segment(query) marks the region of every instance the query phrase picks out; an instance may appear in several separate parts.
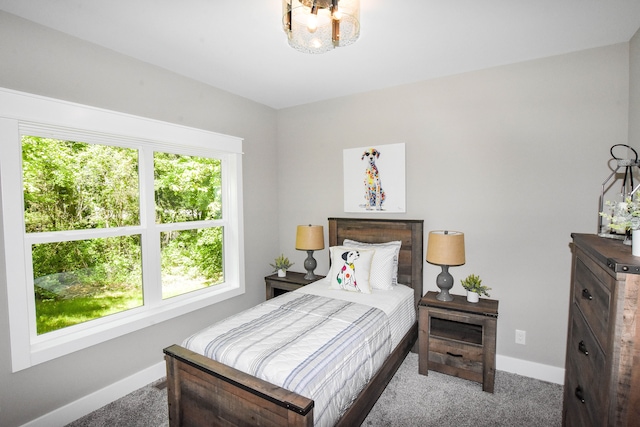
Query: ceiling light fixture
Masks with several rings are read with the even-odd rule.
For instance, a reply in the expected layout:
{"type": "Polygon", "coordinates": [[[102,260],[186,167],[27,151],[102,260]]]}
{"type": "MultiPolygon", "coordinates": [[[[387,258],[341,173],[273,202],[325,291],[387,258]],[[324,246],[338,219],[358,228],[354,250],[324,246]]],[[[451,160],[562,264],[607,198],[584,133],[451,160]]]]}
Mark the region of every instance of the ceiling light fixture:
{"type": "Polygon", "coordinates": [[[288,37],[289,45],[299,51],[306,53],[324,53],[336,47],[342,47],[352,44],[358,39],[360,32],[359,16],[360,12],[360,0],[283,0],[283,27],[288,37]]]}

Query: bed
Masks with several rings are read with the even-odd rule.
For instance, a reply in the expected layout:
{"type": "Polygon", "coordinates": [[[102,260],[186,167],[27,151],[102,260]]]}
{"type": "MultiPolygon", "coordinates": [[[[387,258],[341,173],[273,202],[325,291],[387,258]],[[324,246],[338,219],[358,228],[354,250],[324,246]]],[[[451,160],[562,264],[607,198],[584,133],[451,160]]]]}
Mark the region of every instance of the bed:
{"type": "MultiPolygon", "coordinates": [[[[314,410],[318,410],[313,399],[234,368],[179,345],[173,345],[164,350],[167,367],[169,417],[171,426],[208,426],[212,425],[235,426],[249,425],[260,426],[314,426],[314,410]]],[[[412,288],[414,311],[423,293],[422,285],[423,255],[423,222],[418,220],[356,219],[350,218],[328,218],[329,247],[340,246],[345,239],[369,243],[402,242],[398,258],[397,282],[412,288]]],[[[361,424],[408,353],[414,347],[417,337],[417,322],[413,321],[407,332],[396,339],[390,350],[365,386],[360,390],[355,399],[333,424],[343,426],[352,426],[361,424]]],[[[303,300],[296,291],[268,301],[255,308],[265,310],[276,304],[286,304],[303,300]]]]}

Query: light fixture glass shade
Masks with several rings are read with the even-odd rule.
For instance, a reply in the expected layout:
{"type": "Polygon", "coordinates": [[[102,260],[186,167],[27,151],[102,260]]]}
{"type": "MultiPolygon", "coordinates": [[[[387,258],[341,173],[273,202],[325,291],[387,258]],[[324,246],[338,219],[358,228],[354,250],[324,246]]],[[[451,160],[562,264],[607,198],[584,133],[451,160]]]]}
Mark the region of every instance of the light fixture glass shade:
{"type": "Polygon", "coordinates": [[[426,261],[432,264],[452,266],[463,265],[465,262],[465,256],[464,233],[456,231],[445,231],[439,230],[429,232],[426,261]]]}
{"type": "Polygon", "coordinates": [[[299,51],[306,53],[324,53],[336,47],[342,47],[352,44],[358,39],[360,32],[360,0],[283,0],[283,28],[288,37],[288,42],[290,46],[299,51]]]}
{"type": "Polygon", "coordinates": [[[300,225],[297,227],[296,240],[296,250],[320,250],[324,249],[324,239],[323,226],[317,225],[300,225]]]}

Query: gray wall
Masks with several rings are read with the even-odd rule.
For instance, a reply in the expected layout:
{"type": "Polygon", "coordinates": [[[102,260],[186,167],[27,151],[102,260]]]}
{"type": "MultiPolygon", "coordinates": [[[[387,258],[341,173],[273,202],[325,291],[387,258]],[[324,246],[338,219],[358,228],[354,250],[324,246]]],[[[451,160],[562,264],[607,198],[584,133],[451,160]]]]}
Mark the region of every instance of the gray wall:
{"type": "Polygon", "coordinates": [[[633,146],[636,150],[640,151],[640,28],[630,42],[630,96],[629,119],[629,145],[633,146]]]}
{"type": "Polygon", "coordinates": [[[15,374],[11,374],[6,292],[6,283],[0,281],[0,426],[17,426],[162,361],[162,348],[181,341],[189,334],[223,317],[256,304],[264,300],[264,276],[270,272],[269,262],[278,254],[278,204],[273,192],[277,185],[276,162],[276,111],[270,108],[115,53],[33,24],[0,11],[0,87],[13,89],[209,130],[244,138],[244,187],[246,294],[236,298],[31,368],[15,374]]]}
{"type": "MultiPolygon", "coordinates": [[[[325,223],[325,217],[343,215],[342,149],[404,142],[406,146],[407,214],[384,216],[425,219],[425,230],[451,229],[465,232],[466,265],[450,269],[455,281],[453,293],[463,294],[459,280],[472,273],[480,275],[484,283],[492,288],[491,296],[500,300],[497,346],[498,355],[564,368],[570,273],[570,236],[572,232],[595,233],[600,185],[610,172],[607,166],[610,145],[628,142],[629,44],[622,44],[516,64],[280,110],[278,116],[278,150],[286,155],[286,167],[279,168],[280,217],[280,250],[293,255],[298,264],[305,258],[293,250],[295,224],[325,223]],[[526,330],[527,345],[515,345],[515,329],[526,330]]],[[[440,269],[425,263],[425,290],[437,290],[435,279],[440,269]]],[[[317,256],[320,271],[328,271],[326,250],[317,256]]]]}
{"type": "MultiPolygon", "coordinates": [[[[498,354],[563,368],[569,287],[570,232],[595,232],[598,194],[602,180],[608,175],[609,146],[632,139],[639,149],[638,113],[640,106],[637,83],[633,83],[629,108],[630,45],[632,80],[639,81],[639,35],[629,44],[623,44],[475,72],[278,111],[33,24],[0,11],[0,86],[229,134],[244,138],[244,182],[246,295],[14,374],[10,370],[6,283],[0,284],[0,426],[18,426],[161,361],[161,348],[222,317],[264,300],[264,275],[269,272],[268,262],[282,251],[301,267],[305,254],[294,250],[295,224],[325,224],[328,216],[342,216],[342,149],[406,142],[407,214],[380,216],[424,219],[426,230],[445,228],[462,230],[466,233],[467,265],[451,269],[456,281],[455,293],[463,293],[458,281],[469,273],[479,273],[500,303],[498,354]],[[527,346],[514,343],[514,328],[527,330],[527,346]]],[[[436,268],[425,263],[426,289],[435,290],[436,268]]],[[[327,249],[317,254],[318,273],[328,270],[327,249]]]]}

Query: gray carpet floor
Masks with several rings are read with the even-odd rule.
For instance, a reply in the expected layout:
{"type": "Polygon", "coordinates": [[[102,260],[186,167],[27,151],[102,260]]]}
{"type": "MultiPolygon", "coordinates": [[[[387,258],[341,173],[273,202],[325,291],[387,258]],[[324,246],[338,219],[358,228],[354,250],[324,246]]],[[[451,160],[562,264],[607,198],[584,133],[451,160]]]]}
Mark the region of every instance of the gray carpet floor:
{"type": "MultiPolygon", "coordinates": [[[[525,427],[553,427],[561,425],[562,398],[563,386],[500,371],[496,372],[495,393],[482,392],[482,386],[477,383],[430,371],[428,376],[418,375],[418,355],[410,353],[364,422],[362,426],[387,427],[424,426],[490,427],[494,426],[525,427]]],[[[168,425],[166,390],[159,382],[140,389],[68,425],[68,427],[163,427],[168,425]]]]}

